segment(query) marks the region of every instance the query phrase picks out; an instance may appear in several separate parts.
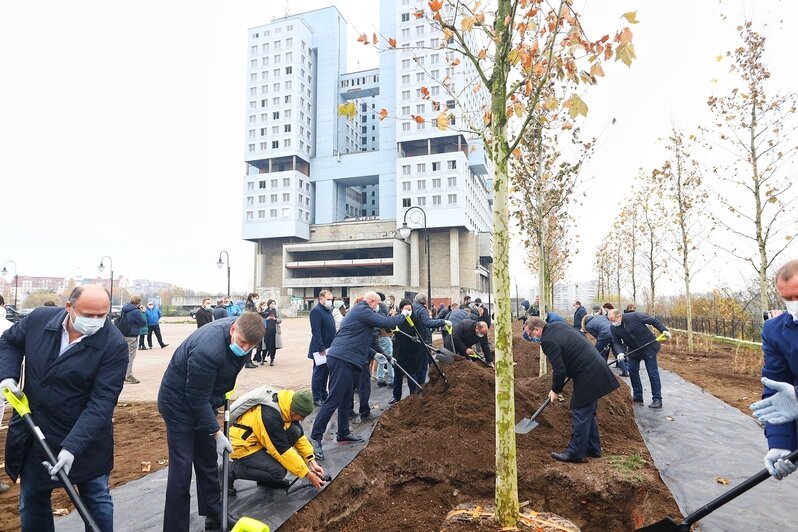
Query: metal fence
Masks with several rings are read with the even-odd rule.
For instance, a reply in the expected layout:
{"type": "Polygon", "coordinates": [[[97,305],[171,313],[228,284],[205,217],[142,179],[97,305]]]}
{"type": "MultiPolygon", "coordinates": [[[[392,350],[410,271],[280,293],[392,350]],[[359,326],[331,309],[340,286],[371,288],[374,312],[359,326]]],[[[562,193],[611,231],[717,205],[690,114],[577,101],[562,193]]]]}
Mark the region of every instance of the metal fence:
{"type": "MultiPolygon", "coordinates": [[[[745,319],[727,320],[718,318],[700,317],[692,317],[692,328],[694,332],[719,336],[754,342],[761,342],[761,338],[762,324],[752,319],[745,319]]],[[[687,317],[683,316],[656,316],[668,326],[677,329],[687,330],[687,317]]]]}

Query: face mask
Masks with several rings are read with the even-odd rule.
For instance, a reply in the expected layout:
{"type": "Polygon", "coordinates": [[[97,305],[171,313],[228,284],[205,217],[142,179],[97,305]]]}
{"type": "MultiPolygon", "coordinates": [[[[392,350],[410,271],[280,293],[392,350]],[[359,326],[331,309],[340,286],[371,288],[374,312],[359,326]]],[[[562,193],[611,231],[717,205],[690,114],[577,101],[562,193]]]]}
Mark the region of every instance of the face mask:
{"type": "Polygon", "coordinates": [[[240,346],[234,342],[232,342],[229,347],[230,349],[236,356],[241,357],[245,356],[247,352],[240,346]]]}
{"type": "Polygon", "coordinates": [[[378,306],[376,307],[371,308],[375,313],[378,312],[379,308],[378,306]]]}
{"type": "Polygon", "coordinates": [[[621,325],[622,323],[621,321],[615,322],[613,322],[615,321],[611,322],[612,326],[616,326],[616,327],[621,325]]]}
{"type": "Polygon", "coordinates": [[[329,308],[327,309],[332,308],[333,304],[332,300],[325,300],[323,303],[324,307],[329,308]]]}
{"type": "Polygon", "coordinates": [[[106,318],[90,318],[76,315],[72,323],[76,331],[84,335],[89,336],[93,335],[102,328],[105,322],[106,318]]]}
{"type": "Polygon", "coordinates": [[[207,310],[210,310],[211,309],[211,305],[209,303],[208,305],[204,305],[203,308],[207,310]]]}
{"type": "Polygon", "coordinates": [[[275,309],[276,307],[276,305],[274,304],[272,304],[270,305],[269,306],[270,309],[275,309]]]}
{"type": "Polygon", "coordinates": [[[533,342],[536,343],[540,343],[541,339],[538,337],[530,336],[525,330],[523,333],[523,338],[527,341],[533,342]]]}
{"type": "Polygon", "coordinates": [[[484,337],[484,334],[480,333],[476,333],[476,335],[480,338],[484,337]]]}
{"type": "Polygon", "coordinates": [[[788,313],[792,315],[794,321],[798,321],[798,301],[785,301],[785,305],[788,313]]]}

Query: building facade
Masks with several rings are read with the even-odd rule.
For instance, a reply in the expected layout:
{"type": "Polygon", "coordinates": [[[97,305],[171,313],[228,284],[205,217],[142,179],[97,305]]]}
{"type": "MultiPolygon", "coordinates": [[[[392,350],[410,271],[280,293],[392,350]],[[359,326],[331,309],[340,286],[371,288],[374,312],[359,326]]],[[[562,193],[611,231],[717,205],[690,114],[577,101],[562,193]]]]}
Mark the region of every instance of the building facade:
{"type": "Polygon", "coordinates": [[[492,225],[489,170],[483,149],[473,131],[482,125],[472,122],[488,96],[478,87],[472,66],[441,46],[444,36],[413,16],[414,0],[380,0],[380,33],[397,39],[396,49],[380,53],[379,69],[347,72],[347,23],[335,7],[288,16],[249,30],[246,114],[245,177],[243,181],[243,238],[256,243],[255,288],[282,301],[312,301],[323,288],[342,298],[356,297],[373,288],[400,297],[407,292],[425,292],[430,275],[433,301],[461,300],[465,294],[485,295],[489,285],[492,225]],[[435,128],[435,117],[446,107],[450,111],[448,129],[435,128]],[[338,115],[339,104],[355,103],[355,118],[338,115]],[[414,229],[407,241],[400,239],[397,230],[405,222],[414,229]],[[428,273],[423,228],[426,222],[430,245],[430,268],[428,273]],[[467,129],[461,107],[472,121],[467,129]],[[388,118],[380,119],[380,109],[388,110],[388,118]],[[460,106],[451,94],[460,95],[460,106]]]}

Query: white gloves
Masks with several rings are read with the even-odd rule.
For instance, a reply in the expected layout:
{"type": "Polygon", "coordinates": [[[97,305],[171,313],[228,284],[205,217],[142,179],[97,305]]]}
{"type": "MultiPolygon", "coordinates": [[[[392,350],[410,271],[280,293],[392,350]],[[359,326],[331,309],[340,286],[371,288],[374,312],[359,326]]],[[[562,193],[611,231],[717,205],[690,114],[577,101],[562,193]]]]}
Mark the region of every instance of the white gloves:
{"type": "Polygon", "coordinates": [[[406,317],[410,317],[412,315],[412,311],[408,310],[402,310],[401,314],[406,317]]]}
{"type": "Polygon", "coordinates": [[[217,454],[222,455],[226,450],[228,453],[232,453],[232,446],[228,438],[224,434],[223,432],[219,431],[213,435],[215,439],[216,448],[217,454]]]}
{"type": "Polygon", "coordinates": [[[754,414],[760,421],[775,424],[783,424],[798,419],[798,399],[793,385],[789,383],[774,381],[767,378],[762,378],[761,381],[763,385],[777,392],[771,396],[754,403],[750,407],[754,414]]]}
{"type": "Polygon", "coordinates": [[[63,448],[62,448],[57,457],[56,463],[53,467],[48,461],[41,462],[48,470],[48,474],[51,476],[51,480],[58,480],[57,474],[61,469],[68,476],[74,461],[74,455],[69,451],[63,448]]]}
{"type": "Polygon", "coordinates": [[[21,389],[19,388],[17,383],[15,379],[11,378],[6,378],[0,382],[0,392],[2,392],[2,389],[7,388],[17,397],[21,397],[23,393],[21,389]]]}
{"type": "Polygon", "coordinates": [[[444,320],[445,326],[448,327],[452,327],[452,322],[449,320],[444,320]]]}
{"type": "Polygon", "coordinates": [[[662,334],[665,336],[666,340],[670,340],[672,337],[672,335],[670,331],[667,330],[662,332],[662,334]]]}
{"type": "Polygon", "coordinates": [[[623,353],[621,353],[616,356],[618,362],[622,362],[626,359],[626,355],[623,353]]]}
{"type": "Polygon", "coordinates": [[[791,473],[795,472],[798,467],[792,462],[783,458],[790,454],[789,450],[775,448],[769,450],[764,459],[765,466],[770,474],[778,480],[781,480],[791,473]]]}

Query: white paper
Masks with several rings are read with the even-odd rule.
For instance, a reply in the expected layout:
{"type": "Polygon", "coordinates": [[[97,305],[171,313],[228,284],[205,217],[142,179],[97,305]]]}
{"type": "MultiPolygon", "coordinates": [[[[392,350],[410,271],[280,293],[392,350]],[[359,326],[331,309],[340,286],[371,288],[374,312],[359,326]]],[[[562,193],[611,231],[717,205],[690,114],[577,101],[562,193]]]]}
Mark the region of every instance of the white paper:
{"type": "Polygon", "coordinates": [[[313,352],[313,354],[314,360],[316,365],[319,365],[326,364],[326,355],[322,355],[318,352],[313,352]]]}

